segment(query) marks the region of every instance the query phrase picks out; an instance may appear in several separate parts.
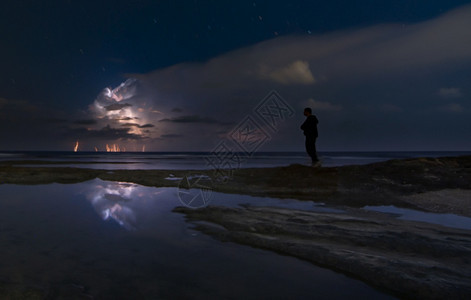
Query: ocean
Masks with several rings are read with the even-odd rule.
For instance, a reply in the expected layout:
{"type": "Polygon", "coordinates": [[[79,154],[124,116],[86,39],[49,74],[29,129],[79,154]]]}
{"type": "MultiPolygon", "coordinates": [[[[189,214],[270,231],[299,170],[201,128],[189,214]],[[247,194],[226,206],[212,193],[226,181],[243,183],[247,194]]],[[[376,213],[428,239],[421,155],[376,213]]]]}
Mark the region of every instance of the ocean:
{"type": "MultiPolygon", "coordinates": [[[[46,161],[55,162],[47,166],[64,166],[103,169],[186,169],[196,170],[215,168],[216,163],[222,164],[226,167],[237,168],[251,168],[287,166],[293,164],[310,165],[310,160],[305,152],[258,152],[250,156],[240,153],[233,153],[229,156],[207,152],[87,152],[27,151],[23,152],[17,151],[0,151],[0,161],[21,160],[31,161],[31,166],[35,166],[34,161],[46,161]]],[[[471,155],[471,151],[417,151],[413,152],[319,152],[319,156],[323,166],[328,167],[351,165],[361,165],[389,160],[422,157],[437,157],[471,155]]]]}

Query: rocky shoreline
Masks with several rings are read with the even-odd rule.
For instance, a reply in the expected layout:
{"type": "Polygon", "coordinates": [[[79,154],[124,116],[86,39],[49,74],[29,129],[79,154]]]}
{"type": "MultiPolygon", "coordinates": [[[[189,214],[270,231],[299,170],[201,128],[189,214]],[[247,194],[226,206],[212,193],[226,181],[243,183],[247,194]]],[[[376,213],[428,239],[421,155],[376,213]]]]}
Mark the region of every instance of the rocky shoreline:
{"type": "MultiPolygon", "coordinates": [[[[393,205],[412,208],[430,212],[451,213],[471,217],[471,206],[467,197],[471,188],[471,156],[462,156],[458,157],[425,158],[394,160],[366,165],[323,168],[313,168],[301,165],[291,165],[286,167],[237,169],[232,171],[232,179],[220,182],[217,178],[218,173],[213,170],[107,170],[65,167],[60,167],[57,162],[34,162],[35,167],[27,167],[34,163],[30,161],[0,161],[0,184],[37,184],[60,183],[77,183],[97,178],[112,181],[132,182],[146,186],[163,187],[178,187],[180,180],[169,180],[169,176],[176,179],[188,176],[205,176],[212,178],[210,188],[214,191],[227,193],[277,197],[324,202],[329,205],[356,207],[368,205],[393,205]],[[46,166],[55,163],[54,167],[46,166]]],[[[76,164],[70,161],[66,164],[76,164]]]]}
{"type": "Polygon", "coordinates": [[[332,269],[362,280],[367,283],[401,298],[445,299],[449,298],[464,299],[471,295],[471,231],[455,229],[426,223],[400,220],[380,213],[356,209],[348,209],[343,213],[324,213],[267,207],[251,207],[233,208],[209,206],[198,210],[180,207],[173,210],[187,215],[187,219],[196,224],[196,229],[223,241],[229,241],[269,250],[303,259],[320,266],[332,269]]]}
{"type": "Polygon", "coordinates": [[[471,217],[471,156],[456,157],[404,159],[359,166],[348,166],[329,168],[314,168],[298,165],[274,168],[233,170],[233,177],[227,182],[217,180],[214,170],[102,170],[79,168],[37,166],[29,168],[25,162],[0,162],[0,184],[20,184],[75,183],[97,178],[104,180],[131,182],[147,186],[166,187],[177,187],[181,181],[168,179],[194,175],[211,177],[211,189],[218,192],[290,198],[320,202],[343,209],[342,213],[326,213],[267,207],[244,207],[232,208],[211,206],[196,210],[185,207],[178,207],[173,211],[185,214],[189,221],[195,223],[197,229],[223,241],[229,241],[270,250],[304,259],[318,265],[339,271],[402,298],[468,298],[471,294],[471,231],[420,222],[400,220],[391,215],[360,209],[366,205],[392,205],[429,212],[448,213],[471,217]]]}

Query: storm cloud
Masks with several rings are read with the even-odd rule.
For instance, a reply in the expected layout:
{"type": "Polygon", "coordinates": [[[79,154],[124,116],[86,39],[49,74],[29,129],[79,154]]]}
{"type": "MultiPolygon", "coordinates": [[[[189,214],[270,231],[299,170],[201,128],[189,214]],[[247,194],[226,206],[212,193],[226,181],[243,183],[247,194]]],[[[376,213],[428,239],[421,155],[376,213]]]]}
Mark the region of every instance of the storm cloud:
{"type": "Polygon", "coordinates": [[[232,123],[230,123],[225,122],[221,121],[208,117],[204,117],[196,115],[188,115],[186,116],[180,116],[172,118],[166,118],[159,120],[159,122],[163,122],[184,123],[199,123],[208,124],[227,125],[232,123]]]}
{"type": "Polygon", "coordinates": [[[111,104],[103,107],[108,111],[117,111],[122,110],[122,109],[127,107],[131,107],[132,105],[128,103],[113,103],[115,104],[111,104]]]}
{"type": "Polygon", "coordinates": [[[156,126],[152,124],[147,124],[141,125],[134,123],[125,123],[120,125],[123,127],[129,127],[146,128],[151,128],[156,126]]]}
{"type": "Polygon", "coordinates": [[[80,128],[72,129],[67,132],[69,135],[71,134],[78,139],[83,140],[93,139],[95,140],[110,141],[133,140],[139,140],[143,138],[141,135],[134,134],[129,132],[129,129],[125,128],[113,128],[108,125],[98,130],[84,128],[80,128]]]}
{"type": "Polygon", "coordinates": [[[129,73],[117,87],[105,87],[81,109],[73,113],[67,113],[18,99],[0,98],[0,125],[4,128],[15,128],[15,131],[2,130],[3,149],[9,149],[7,143],[12,140],[21,149],[33,145],[38,149],[42,148],[33,139],[40,136],[44,144],[62,145],[63,149],[72,149],[72,142],[80,139],[83,147],[91,151],[94,145],[115,142],[132,144],[136,141],[146,141],[147,149],[196,151],[210,150],[245,118],[251,117],[264,127],[263,122],[257,118],[255,109],[273,89],[297,113],[283,122],[274,131],[263,127],[270,135],[270,141],[260,150],[278,150],[303,151],[303,137],[299,127],[303,120],[302,109],[307,106],[312,107],[320,122],[319,151],[332,150],[466,150],[470,148],[471,116],[469,77],[471,79],[471,6],[467,5],[448,12],[436,18],[417,23],[378,24],[374,26],[316,34],[293,34],[283,35],[222,54],[203,62],[184,62],[145,73],[129,73]]]}
{"type": "MultiPolygon", "coordinates": [[[[216,122],[213,118],[195,117],[202,115],[223,117],[225,124],[235,124],[245,116],[250,115],[257,104],[272,90],[277,90],[291,106],[300,112],[304,106],[311,106],[321,121],[319,147],[332,150],[379,149],[398,149],[405,148],[419,150],[421,145],[443,149],[469,147],[471,142],[465,142],[471,129],[466,119],[470,115],[469,99],[471,92],[463,74],[470,76],[471,58],[471,6],[465,6],[431,20],[414,24],[382,24],[361,29],[341,31],[319,35],[287,36],[279,37],[227,53],[203,63],[183,63],[144,74],[129,74],[139,80],[153,102],[157,104],[163,113],[160,123],[185,125],[216,122]],[[177,116],[175,107],[195,115],[177,116]],[[451,82],[453,88],[442,88],[437,92],[437,86],[445,86],[451,82]],[[439,136],[432,138],[431,131],[439,136]],[[449,132],[443,130],[444,123],[449,132]]],[[[291,119],[278,130],[269,148],[302,150],[302,136],[297,136],[302,116],[301,111],[296,118],[291,119]]],[[[180,128],[176,130],[192,130],[180,128]]]]}

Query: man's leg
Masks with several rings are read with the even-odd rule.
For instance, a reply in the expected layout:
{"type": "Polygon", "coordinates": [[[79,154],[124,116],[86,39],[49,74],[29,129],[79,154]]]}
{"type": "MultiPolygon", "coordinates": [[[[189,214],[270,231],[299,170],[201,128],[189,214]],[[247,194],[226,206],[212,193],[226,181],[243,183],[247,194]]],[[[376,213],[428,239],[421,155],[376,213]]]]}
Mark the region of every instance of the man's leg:
{"type": "Polygon", "coordinates": [[[316,138],[312,138],[306,137],[306,150],[309,156],[311,157],[313,165],[319,161],[317,156],[316,145],[316,138]]]}

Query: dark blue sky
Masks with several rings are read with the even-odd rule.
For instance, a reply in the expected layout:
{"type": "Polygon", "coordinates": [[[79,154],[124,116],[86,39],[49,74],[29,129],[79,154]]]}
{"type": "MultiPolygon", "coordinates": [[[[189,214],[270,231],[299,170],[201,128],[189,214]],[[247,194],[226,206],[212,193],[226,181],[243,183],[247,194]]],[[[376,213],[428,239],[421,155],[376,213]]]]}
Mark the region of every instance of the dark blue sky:
{"type": "Polygon", "coordinates": [[[3,97],[28,99],[49,103],[62,103],[66,107],[79,107],[89,102],[104,86],[120,84],[123,73],[141,73],[183,62],[206,60],[225,52],[272,38],[278,35],[326,33],[337,30],[357,28],[380,23],[413,23],[431,18],[470,1],[414,1],[406,0],[384,1],[350,1],[342,0],[320,1],[135,1],[34,1],[2,1],[0,17],[2,72],[0,91],[3,97]]]}
{"type": "MultiPolygon", "coordinates": [[[[450,11],[462,7],[471,1],[416,1],[406,0],[384,1],[349,1],[345,0],[317,1],[132,1],[18,1],[2,1],[0,5],[0,36],[2,43],[0,50],[0,98],[10,101],[22,101],[31,107],[35,106],[58,113],[57,120],[69,114],[78,119],[87,117],[76,115],[77,111],[85,112],[105,86],[116,87],[131,74],[144,74],[181,64],[202,63],[238,50],[257,46],[260,42],[293,38],[330,36],[334,40],[337,34],[344,36],[357,31],[387,24],[393,26],[411,26],[437,18],[450,11]]],[[[460,97],[464,96],[463,86],[470,77],[469,73],[458,68],[447,73],[448,82],[437,83],[435,78],[429,80],[438,85],[431,95],[441,89],[447,89],[460,97]]],[[[327,100],[328,96],[338,92],[327,84],[310,90],[311,94],[306,100],[322,94],[326,102],[332,103],[333,99],[327,100]]],[[[409,94],[417,93],[424,97],[423,91],[415,91],[416,83],[406,83],[412,78],[401,78],[405,85],[413,86],[409,94]]],[[[371,87],[372,97],[389,97],[371,87]]],[[[203,101],[204,97],[199,94],[186,101],[203,101]]],[[[2,105],[3,114],[13,105],[2,105]]],[[[20,135],[29,136],[21,131],[14,131],[20,135]]],[[[380,81],[384,83],[389,79],[385,76],[380,81]]],[[[320,77],[313,72],[317,83],[320,77]]],[[[178,82],[183,89],[186,82],[178,82]]],[[[416,84],[427,86],[427,81],[416,84]]],[[[19,147],[30,148],[29,143],[19,147]]],[[[269,86],[266,91],[278,88],[269,86]]],[[[295,93],[295,88],[285,92],[295,93]]],[[[309,59],[311,69],[315,67],[309,59]]],[[[215,115],[213,110],[207,114],[215,115]]],[[[11,147],[0,144],[4,148],[11,147]]]]}

